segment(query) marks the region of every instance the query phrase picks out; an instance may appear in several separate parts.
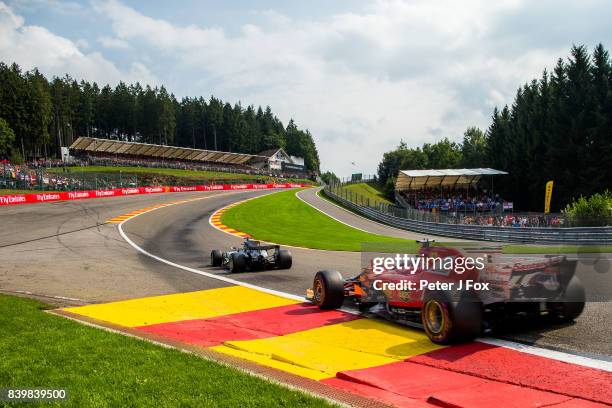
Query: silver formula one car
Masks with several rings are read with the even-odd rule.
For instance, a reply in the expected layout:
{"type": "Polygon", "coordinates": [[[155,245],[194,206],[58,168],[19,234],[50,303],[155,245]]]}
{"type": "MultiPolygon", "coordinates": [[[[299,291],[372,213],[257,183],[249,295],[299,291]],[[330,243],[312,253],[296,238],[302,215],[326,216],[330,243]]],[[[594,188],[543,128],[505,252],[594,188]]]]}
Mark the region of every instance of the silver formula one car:
{"type": "Polygon", "coordinates": [[[258,241],[247,238],[241,247],[232,247],[229,251],[223,252],[214,249],[211,253],[211,262],[212,266],[219,266],[227,269],[233,273],[249,270],[289,269],[292,267],[292,257],[291,252],[285,249],[281,249],[279,245],[263,245],[258,241]]]}

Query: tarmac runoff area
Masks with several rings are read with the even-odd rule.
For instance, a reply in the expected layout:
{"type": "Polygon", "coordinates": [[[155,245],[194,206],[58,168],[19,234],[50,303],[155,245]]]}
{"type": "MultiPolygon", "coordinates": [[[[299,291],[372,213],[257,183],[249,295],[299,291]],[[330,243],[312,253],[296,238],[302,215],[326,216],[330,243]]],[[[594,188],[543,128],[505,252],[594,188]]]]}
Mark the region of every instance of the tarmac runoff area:
{"type": "Polygon", "coordinates": [[[393,405],[406,406],[561,406],[612,406],[610,361],[600,357],[588,358],[589,353],[610,354],[610,326],[598,319],[599,314],[610,315],[610,304],[590,304],[574,326],[550,329],[536,328],[515,338],[537,345],[545,345],[579,354],[558,353],[539,347],[532,348],[490,339],[465,345],[441,348],[429,342],[423,332],[356,315],[351,311],[322,312],[304,303],[300,296],[311,283],[315,270],[332,267],[350,275],[359,269],[359,254],[293,249],[294,267],[288,271],[268,271],[233,275],[209,266],[209,250],[239,244],[242,239],[219,231],[210,225],[210,217],[218,208],[268,192],[243,192],[235,193],[186,193],[161,196],[114,198],[78,203],[61,203],[29,205],[0,210],[5,228],[0,234],[0,288],[7,292],[30,292],[64,305],[93,304],[60,312],[81,319],[185,348],[194,347],[224,358],[236,358],[289,375],[393,405]]]}

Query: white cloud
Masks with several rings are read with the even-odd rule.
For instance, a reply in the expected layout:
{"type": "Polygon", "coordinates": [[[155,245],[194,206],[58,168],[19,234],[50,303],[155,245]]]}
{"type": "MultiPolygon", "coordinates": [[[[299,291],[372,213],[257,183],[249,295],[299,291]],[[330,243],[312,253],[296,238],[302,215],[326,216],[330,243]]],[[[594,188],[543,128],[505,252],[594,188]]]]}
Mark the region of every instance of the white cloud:
{"type": "Polygon", "coordinates": [[[119,49],[129,49],[130,47],[129,43],[127,41],[120,39],[106,36],[102,36],[97,39],[104,48],[119,49]]]}
{"type": "Polygon", "coordinates": [[[45,74],[62,76],[67,73],[78,80],[83,79],[105,83],[115,84],[119,81],[138,81],[154,84],[158,82],[154,75],[145,68],[142,64],[132,63],[128,70],[121,70],[108,60],[99,52],[84,53],[80,50],[87,47],[87,43],[80,40],[75,42],[55,34],[43,27],[34,25],[26,25],[23,18],[17,15],[4,3],[0,1],[0,60],[8,63],[17,62],[25,71],[37,67],[45,74]]]}
{"type": "Polygon", "coordinates": [[[83,8],[79,3],[70,1],[54,0],[9,0],[8,5],[14,10],[31,12],[42,9],[48,10],[60,14],[73,14],[81,12],[83,8]]]}
{"type": "Polygon", "coordinates": [[[383,152],[393,148],[402,138],[413,145],[438,139],[442,134],[458,140],[468,125],[487,126],[493,106],[509,102],[517,87],[554,62],[563,50],[541,50],[533,47],[522,55],[496,51],[494,39],[488,39],[500,15],[517,12],[523,5],[523,1],[514,0],[491,3],[483,0],[429,2],[376,1],[361,13],[344,13],[316,21],[299,21],[270,10],[259,13],[268,19],[266,25],[245,24],[238,35],[230,36],[220,28],[174,25],[167,21],[146,16],[116,0],[95,2],[95,10],[110,19],[115,37],[171,57],[176,70],[197,75],[188,90],[205,95],[211,93],[226,99],[258,104],[270,104],[284,121],[293,116],[301,126],[310,128],[316,138],[323,166],[345,174],[352,170],[349,162],[354,161],[365,171],[374,172],[383,152]]]}
{"type": "MultiPolygon", "coordinates": [[[[45,66],[52,73],[69,72],[75,76],[113,81],[155,81],[147,66],[154,67],[168,89],[180,96],[215,95],[229,101],[241,100],[243,104],[270,105],[285,123],[292,117],[315,136],[324,169],[331,169],[344,175],[354,170],[350,163],[354,160],[363,172],[374,172],[383,152],[395,147],[401,138],[411,145],[434,141],[446,136],[458,141],[468,125],[487,127],[493,107],[511,102],[517,88],[554,64],[557,57],[566,55],[572,42],[612,40],[603,12],[586,11],[581,4],[556,7],[554,2],[530,3],[525,0],[408,1],[380,0],[370,3],[367,8],[309,19],[268,10],[251,12],[253,20],[239,27],[184,25],[148,15],[116,0],[93,0],[93,11],[110,23],[96,36],[100,47],[130,51],[121,53],[121,63],[132,64],[124,72],[98,52],[84,53],[84,48],[41,27],[27,26],[19,16],[0,10],[0,57],[11,56],[22,64],[45,66]]],[[[603,0],[592,0],[589,10],[606,9],[603,0]]]]}

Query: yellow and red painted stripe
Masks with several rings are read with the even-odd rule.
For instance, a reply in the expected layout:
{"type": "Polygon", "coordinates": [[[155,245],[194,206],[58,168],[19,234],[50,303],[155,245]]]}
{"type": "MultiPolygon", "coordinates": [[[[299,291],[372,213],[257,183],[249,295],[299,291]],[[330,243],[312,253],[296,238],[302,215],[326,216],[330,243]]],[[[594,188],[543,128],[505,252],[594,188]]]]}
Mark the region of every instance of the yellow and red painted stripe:
{"type": "Polygon", "coordinates": [[[339,311],[322,311],[310,304],[241,286],[232,286],[222,288],[63,309],[71,314],[129,328],[146,336],[152,334],[173,344],[181,343],[203,348],[320,382],[328,386],[396,406],[417,407],[489,407],[493,406],[516,407],[542,406],[569,407],[602,407],[612,405],[612,372],[559,361],[506,348],[477,342],[461,345],[445,347],[432,344],[422,331],[339,311]]]}
{"type": "Polygon", "coordinates": [[[223,224],[221,221],[222,216],[227,210],[248,200],[244,200],[234,203],[233,203],[214,212],[211,216],[209,220],[210,224],[215,228],[222,231],[235,236],[242,238],[249,238],[251,237],[248,233],[240,231],[223,224]]]}
{"type": "Polygon", "coordinates": [[[174,201],[155,205],[132,211],[113,218],[108,220],[107,219],[107,223],[120,223],[139,215],[145,213],[156,210],[158,209],[175,205],[184,204],[189,202],[201,200],[209,198],[213,196],[205,196],[191,199],[174,201]]]}

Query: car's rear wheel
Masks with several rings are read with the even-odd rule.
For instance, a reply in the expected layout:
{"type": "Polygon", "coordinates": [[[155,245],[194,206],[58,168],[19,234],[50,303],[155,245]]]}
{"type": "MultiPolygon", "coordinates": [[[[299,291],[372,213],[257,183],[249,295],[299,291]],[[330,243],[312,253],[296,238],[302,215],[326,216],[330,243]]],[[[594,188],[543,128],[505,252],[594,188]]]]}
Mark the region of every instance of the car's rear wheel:
{"type": "Polygon", "coordinates": [[[292,265],[292,255],[290,251],[289,250],[281,249],[278,253],[277,260],[277,264],[279,269],[290,269],[292,265]]]}
{"type": "Polygon", "coordinates": [[[236,273],[244,271],[246,268],[246,259],[243,253],[232,253],[230,257],[229,264],[229,269],[231,273],[236,273]]]}
{"type": "Polygon", "coordinates": [[[425,295],[423,307],[421,313],[421,318],[424,330],[432,342],[439,344],[450,344],[460,342],[471,341],[480,335],[482,331],[482,303],[474,299],[462,299],[456,302],[448,301],[453,298],[445,293],[429,293],[425,295]]]}
{"type": "Polygon", "coordinates": [[[580,280],[577,276],[573,276],[570,280],[563,295],[563,302],[552,302],[548,304],[552,317],[559,323],[568,323],[576,319],[583,312],[586,298],[584,287],[580,280]]]}
{"type": "Polygon", "coordinates": [[[218,250],[213,250],[211,253],[211,265],[215,267],[221,266],[223,257],[222,258],[222,253],[218,250]]]}
{"type": "Polygon", "coordinates": [[[313,283],[313,302],[321,309],[334,309],[339,308],[342,306],[344,299],[344,279],[338,271],[332,270],[323,270],[316,273],[313,283]]]}

